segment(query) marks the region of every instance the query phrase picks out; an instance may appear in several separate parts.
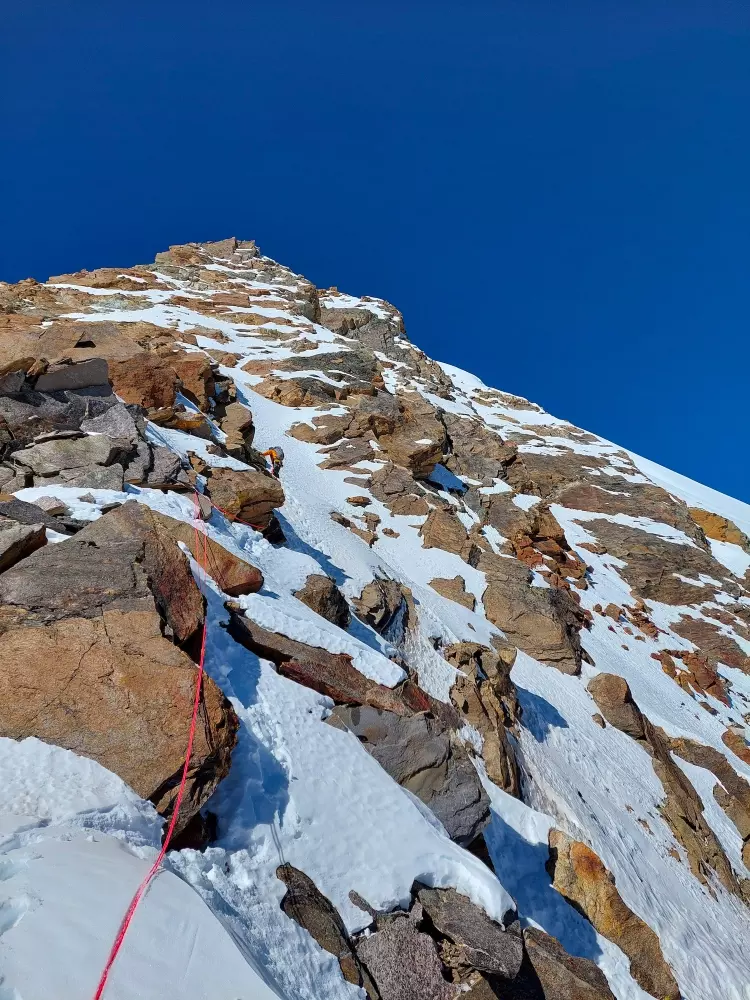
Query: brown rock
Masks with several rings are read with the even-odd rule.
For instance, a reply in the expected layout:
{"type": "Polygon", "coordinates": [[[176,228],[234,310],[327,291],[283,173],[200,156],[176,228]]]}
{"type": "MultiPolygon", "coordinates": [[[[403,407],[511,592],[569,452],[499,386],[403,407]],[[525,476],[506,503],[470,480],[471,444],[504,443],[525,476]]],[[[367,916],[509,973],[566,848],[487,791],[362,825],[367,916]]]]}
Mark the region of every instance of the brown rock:
{"type": "Polygon", "coordinates": [[[197,541],[195,529],[187,523],[153,512],[154,525],[158,535],[166,534],[171,538],[184,544],[194,558],[216,582],[224,593],[234,597],[258,592],[262,589],[264,582],[263,574],[254,566],[234,554],[213,539],[199,531],[197,541]]]}
{"type": "Polygon", "coordinates": [[[508,987],[507,1000],[587,1000],[615,1000],[604,975],[593,961],[569,955],[555,938],[536,928],[528,927],[523,932],[526,955],[520,974],[508,987]]]}
{"type": "Polygon", "coordinates": [[[0,628],[21,622],[41,625],[71,617],[97,618],[110,608],[121,610],[152,610],[155,604],[179,644],[187,644],[202,626],[204,615],[203,599],[194,581],[186,559],[175,542],[161,527],[161,516],[132,500],[84,527],[75,537],[62,544],[45,546],[0,576],[0,628]]]}
{"type": "Polygon", "coordinates": [[[609,514],[622,514],[635,517],[644,516],[657,522],[664,523],[683,531],[696,543],[705,548],[705,540],[694,524],[687,506],[684,502],[674,497],[662,488],[649,483],[636,483],[608,477],[596,476],[596,482],[576,482],[553,494],[554,502],[572,509],[609,514]]]}
{"type": "Polygon", "coordinates": [[[373,531],[361,527],[338,511],[332,511],[330,515],[332,520],[351,531],[366,542],[370,548],[377,539],[377,534],[373,531]]]}
{"type": "Polygon", "coordinates": [[[359,597],[353,601],[357,615],[360,619],[380,633],[384,633],[391,625],[404,604],[405,598],[405,589],[399,582],[386,578],[379,578],[373,580],[364,587],[359,597]]]}
{"type": "Polygon", "coordinates": [[[630,973],[643,990],[659,1000],[679,1000],[681,994],[670,968],[664,960],[658,938],[651,928],[624,903],[616,887],[614,878],[595,853],[584,844],[573,840],[554,828],[549,834],[550,856],[549,868],[555,888],[591,922],[597,932],[615,943],[630,960],[630,973]]]}
{"type": "Polygon", "coordinates": [[[249,409],[239,402],[230,402],[224,409],[224,414],[219,422],[221,430],[226,436],[224,447],[227,453],[241,460],[245,459],[248,447],[252,445],[255,430],[252,413],[249,409]]]}
{"type": "Polygon", "coordinates": [[[712,892],[712,872],[727,890],[740,898],[744,898],[744,891],[736,876],[721,844],[705,818],[701,799],[683,771],[675,763],[671,754],[671,740],[664,732],[644,718],[647,744],[653,757],[653,768],[665,791],[665,798],[660,808],[663,817],[686,852],[691,873],[712,892]]]}
{"type": "Polygon", "coordinates": [[[680,621],[671,625],[671,630],[695,644],[700,652],[715,669],[719,662],[750,674],[750,659],[736,641],[730,636],[719,630],[717,626],[707,621],[682,615],[680,621]]]}
{"type": "Polygon", "coordinates": [[[730,729],[726,729],[722,735],[722,742],[738,757],[746,763],[750,765],[750,746],[741,734],[730,729]]]}
{"type": "Polygon", "coordinates": [[[293,438],[306,442],[327,445],[335,443],[343,437],[350,422],[350,416],[337,416],[330,414],[313,417],[312,424],[300,423],[293,425],[286,433],[293,438]]]}
{"type": "Polygon", "coordinates": [[[232,609],[228,631],[231,637],[258,656],[274,663],[281,674],[342,704],[366,705],[403,715],[411,714],[398,690],[385,687],[365,677],[353,665],[351,657],[347,654],[333,654],[321,648],[311,646],[277,633],[271,633],[232,609]]]}
{"type": "Polygon", "coordinates": [[[360,963],[339,913],[308,876],[288,863],[284,863],[277,868],[276,875],[288,888],[281,902],[281,907],[285,914],[304,928],[323,949],[333,955],[339,962],[342,974],[347,981],[364,988],[371,1000],[376,1000],[377,994],[373,985],[360,963]]]}
{"type": "Polygon", "coordinates": [[[240,470],[212,467],[207,481],[206,492],[216,508],[231,521],[238,520],[248,523],[262,530],[269,526],[274,509],[284,505],[285,495],[280,482],[275,478],[256,469],[240,470]]]}
{"type": "Polygon", "coordinates": [[[680,576],[697,581],[703,575],[721,581],[723,588],[729,592],[737,588],[736,582],[729,580],[726,569],[702,548],[667,541],[654,534],[602,519],[585,521],[585,528],[595,534],[597,539],[606,546],[608,552],[627,564],[618,571],[640,598],[657,600],[670,605],[689,605],[711,600],[717,590],[713,584],[685,583],[680,576]]]}
{"type": "Polygon", "coordinates": [[[443,510],[433,509],[419,531],[423,541],[423,548],[440,548],[445,551],[457,554],[468,561],[473,546],[465,527],[458,517],[443,510]]]}
{"type": "Polygon", "coordinates": [[[530,655],[568,674],[579,674],[582,657],[579,632],[585,621],[583,614],[568,592],[554,588],[531,588],[529,570],[517,560],[483,552],[478,562],[478,568],[486,573],[488,584],[483,596],[483,603],[487,617],[502,630],[515,645],[530,655]]]}
{"type": "Polygon", "coordinates": [[[405,514],[411,516],[419,516],[423,514],[427,514],[430,509],[424,498],[423,489],[407,470],[396,465],[390,463],[373,473],[370,479],[370,488],[373,496],[382,502],[395,514],[405,514]]]}
{"type": "Polygon", "coordinates": [[[643,739],[645,734],[643,718],[632,697],[628,684],[622,677],[607,673],[599,673],[589,683],[587,688],[604,718],[611,725],[635,739],[643,739]]]}
{"type": "Polygon", "coordinates": [[[515,689],[510,678],[510,666],[493,651],[477,644],[458,643],[443,650],[445,659],[461,671],[451,690],[451,700],[463,719],[478,730],[483,740],[482,755],[488,775],[493,782],[516,798],[521,793],[516,756],[506,730],[520,715],[515,689]]]}
{"type": "Polygon", "coordinates": [[[332,579],[325,575],[314,574],[308,577],[303,588],[295,592],[295,597],[324,618],[343,629],[347,629],[350,623],[351,615],[347,601],[332,579]]]}
{"type": "Polygon", "coordinates": [[[380,434],[378,438],[379,445],[393,462],[410,470],[417,479],[427,478],[441,459],[446,443],[446,435],[444,426],[438,418],[434,408],[419,392],[404,392],[396,399],[401,413],[401,420],[398,427],[391,433],[380,434]]]}
{"type": "Polygon", "coordinates": [[[464,578],[459,575],[451,579],[445,578],[436,578],[430,581],[429,585],[441,595],[462,605],[472,611],[474,610],[476,602],[474,595],[466,591],[464,578]]]}
{"type": "Polygon", "coordinates": [[[440,415],[452,444],[451,453],[445,464],[454,474],[467,476],[468,478],[485,482],[498,478],[504,478],[504,468],[516,456],[516,445],[504,441],[496,431],[477,420],[463,416],[445,412],[440,415]]]}
{"type": "Polygon", "coordinates": [[[365,495],[357,495],[346,498],[346,502],[351,505],[357,507],[366,507],[372,503],[372,498],[365,495]]]}
{"type": "MultiPolygon", "coordinates": [[[[93,759],[120,776],[143,798],[150,799],[164,816],[170,815],[181,776],[194,697],[196,669],[189,657],[162,636],[159,615],[153,610],[120,610],[110,605],[96,618],[71,617],[39,627],[13,627],[0,634],[0,697],[4,706],[0,733],[17,740],[32,736],[93,759]]],[[[229,769],[238,724],[232,708],[212,680],[206,676],[185,795],[177,828],[179,832],[205,803],[229,769]]]]}
{"type": "Polygon", "coordinates": [[[670,746],[671,751],[692,764],[705,768],[713,773],[720,783],[714,786],[714,797],[735,825],[744,843],[750,842],[750,784],[738,774],[723,754],[715,749],[686,738],[671,739],[670,746]]]}
{"type": "Polygon", "coordinates": [[[128,359],[110,362],[109,369],[111,382],[115,392],[126,403],[139,404],[148,410],[174,406],[178,384],[178,377],[174,368],[167,359],[151,353],[142,353],[128,359]]]}

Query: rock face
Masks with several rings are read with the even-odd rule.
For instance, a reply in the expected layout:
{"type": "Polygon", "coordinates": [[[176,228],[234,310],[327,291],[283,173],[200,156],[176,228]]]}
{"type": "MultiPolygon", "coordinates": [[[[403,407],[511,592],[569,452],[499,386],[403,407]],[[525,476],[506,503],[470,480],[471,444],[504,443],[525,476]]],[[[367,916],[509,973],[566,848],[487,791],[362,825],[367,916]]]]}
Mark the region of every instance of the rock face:
{"type": "Polygon", "coordinates": [[[586,845],[572,840],[558,830],[551,830],[549,839],[551,856],[549,866],[555,888],[590,920],[596,930],[619,946],[630,960],[630,972],[638,984],[648,993],[659,1000],[679,1000],[681,995],[673,975],[663,956],[657,937],[649,927],[627,907],[616,888],[613,877],[600,860],[586,845]]]}
{"type": "Polygon", "coordinates": [[[506,650],[504,659],[496,652],[478,644],[460,643],[444,649],[445,658],[461,671],[451,690],[451,700],[463,718],[479,732],[483,742],[482,753],[488,777],[509,794],[519,796],[520,789],[517,763],[514,751],[508,737],[507,730],[518,718],[520,714],[513,685],[510,679],[510,669],[514,660],[515,650],[506,650]]]}
{"type": "MultiPolygon", "coordinates": [[[[620,676],[599,673],[589,684],[588,689],[607,722],[638,741],[651,756],[654,771],[664,788],[665,798],[661,806],[662,815],[685,850],[692,872],[701,883],[709,885],[709,875],[715,876],[728,891],[741,898],[746,897],[747,889],[738,880],[722,846],[706,819],[700,797],[685,774],[674,762],[671,751],[680,747],[686,759],[690,759],[687,748],[691,744],[672,740],[644,716],[634,701],[628,685],[620,676]]],[[[713,762],[709,769],[719,768],[718,762],[709,753],[709,747],[702,750],[702,760],[713,762]]],[[[727,776],[727,772],[721,767],[721,773],[727,776]]],[[[692,753],[698,752],[693,745],[692,753]]],[[[737,791],[737,784],[731,785],[737,791]]]]}
{"type": "Polygon", "coordinates": [[[127,406],[118,400],[107,381],[107,364],[99,358],[84,362],[60,366],[48,378],[20,372],[5,379],[5,388],[0,388],[0,484],[7,490],[58,483],[65,485],[122,490],[123,481],[179,489],[189,486],[178,457],[172,455],[170,463],[165,462],[166,449],[149,444],[144,437],[143,409],[137,405],[127,406]],[[59,385],[69,387],[40,392],[40,386],[59,385]],[[91,383],[102,378],[103,384],[91,383]]]}
{"type": "Polygon", "coordinates": [[[404,590],[401,584],[391,579],[383,578],[373,580],[364,587],[358,599],[353,602],[358,617],[377,631],[382,634],[387,631],[403,608],[405,600],[404,590]]]}
{"type": "Polygon", "coordinates": [[[637,740],[643,739],[645,735],[643,717],[634,702],[626,681],[617,675],[600,673],[589,682],[588,689],[605,720],[611,725],[637,740]]]}
{"type": "Polygon", "coordinates": [[[750,552],[750,539],[729,519],[720,515],[703,510],[699,508],[691,507],[689,512],[692,518],[700,527],[708,538],[737,545],[743,548],[746,552],[750,552]]]}
{"type": "Polygon", "coordinates": [[[465,589],[465,579],[459,575],[451,579],[441,578],[436,578],[430,581],[430,586],[443,596],[460,604],[472,611],[474,610],[476,603],[474,596],[465,589]]]}
{"type": "Polygon", "coordinates": [[[345,598],[332,579],[328,576],[315,574],[308,577],[303,588],[295,593],[295,597],[324,618],[343,629],[348,628],[351,618],[350,610],[345,598]]]}
{"type": "Polygon", "coordinates": [[[621,572],[637,596],[647,600],[651,599],[672,605],[690,605],[713,599],[718,586],[701,580],[706,578],[724,581],[724,589],[731,593],[738,592],[736,582],[729,579],[726,569],[701,548],[663,540],[660,536],[635,528],[597,519],[586,522],[586,526],[606,548],[607,552],[626,562],[621,572]],[[685,578],[696,582],[687,584],[685,578]]]}
{"type": "Polygon", "coordinates": [[[6,518],[0,518],[0,572],[4,571],[46,544],[46,532],[43,524],[22,524],[6,518]]]}
{"type": "Polygon", "coordinates": [[[458,967],[473,969],[507,980],[514,980],[520,971],[523,955],[523,944],[520,928],[516,925],[507,931],[489,917],[467,897],[451,889],[437,889],[422,887],[417,891],[417,897],[425,913],[437,931],[453,945],[452,961],[458,967]]]}
{"type": "Polygon", "coordinates": [[[592,961],[569,955],[555,938],[536,928],[526,928],[523,935],[526,953],[519,977],[511,984],[506,996],[512,1000],[582,1000],[615,1000],[603,973],[592,961]]]}
{"type": "Polygon", "coordinates": [[[228,630],[232,638],[260,657],[271,660],[282,674],[331,698],[338,703],[354,705],[365,705],[402,715],[413,714],[398,689],[390,689],[367,678],[355,668],[349,654],[333,654],[318,647],[313,647],[283,635],[270,632],[232,609],[228,630]]]}
{"type": "MultiPolygon", "coordinates": [[[[195,666],[189,656],[161,634],[167,626],[176,642],[189,646],[203,622],[203,602],[182,553],[148,509],[132,502],[101,517],[63,545],[46,546],[0,576],[0,690],[5,706],[1,734],[19,740],[31,735],[92,758],[119,775],[143,797],[151,799],[162,814],[169,816],[181,775],[196,678],[195,666]]],[[[238,724],[232,708],[213,682],[205,677],[200,717],[178,829],[184,828],[228,771],[238,724]]]]}
{"type": "Polygon", "coordinates": [[[334,710],[333,716],[356,735],[365,748],[395,780],[421,799],[442,823],[451,838],[462,844],[470,844],[482,831],[489,820],[489,802],[466,751],[443,723],[422,713],[406,718],[395,714],[366,707],[349,708],[341,706],[334,710]]]}
{"type": "Polygon", "coordinates": [[[489,620],[501,628],[511,641],[525,652],[565,673],[574,675],[580,672],[582,653],[579,632],[585,621],[579,607],[566,591],[551,587],[543,589],[530,586],[531,574],[527,567],[517,560],[482,552],[477,567],[486,573],[488,584],[483,596],[485,612],[489,620]]]}
{"type": "Polygon", "coordinates": [[[251,411],[240,403],[235,401],[225,406],[223,416],[220,421],[220,428],[226,436],[224,446],[228,454],[241,460],[245,461],[254,436],[254,423],[251,411]]]}
{"type": "Polygon", "coordinates": [[[230,520],[236,519],[258,527],[259,531],[268,528],[274,509],[282,506],[285,501],[284,491],[279,481],[270,475],[257,470],[237,470],[222,468],[212,468],[210,472],[206,488],[206,492],[215,506],[230,520]]]}
{"type": "MultiPolygon", "coordinates": [[[[613,1000],[602,971],[535,927],[550,916],[544,899],[519,891],[529,910],[497,922],[444,882],[470,868],[478,899],[498,890],[477,859],[512,880],[516,859],[498,853],[506,798],[498,790],[492,828],[487,779],[509,795],[543,808],[546,788],[555,788],[556,810],[612,860],[618,881],[585,845],[552,832],[552,862],[561,939],[567,899],[625,951],[639,986],[661,1000],[699,981],[710,1000],[745,986],[739,914],[750,893],[738,863],[750,864],[749,702],[739,672],[750,673],[750,570],[744,571],[750,544],[741,506],[721,505],[736,520],[683,502],[681,479],[662,489],[628,454],[523,400],[432,361],[408,340],[400,313],[386,302],[321,289],[261,254],[254,244],[231,239],[171,248],[148,267],[102,269],[0,287],[0,735],[39,737],[99,760],[169,816],[181,771],[205,613],[192,554],[226,598],[226,610],[210,623],[241,645],[280,700],[252,702],[259,754],[278,758],[304,831],[317,823],[316,806],[293,796],[300,753],[321,770],[320,809],[360,810],[371,790],[351,788],[351,770],[319,752],[324,745],[373,758],[391,778],[390,794],[417,801],[473,859],[435,833],[436,857],[415,858],[414,876],[442,887],[391,885],[381,898],[400,898],[403,908],[378,913],[353,892],[349,899],[372,917],[368,929],[350,936],[335,906],[303,871],[283,863],[277,871],[286,888],[277,930],[294,918],[338,963],[343,976],[375,1000],[613,1000]],[[649,767],[664,789],[658,817],[585,793],[592,779],[606,788],[614,773],[636,798],[649,767]],[[362,640],[395,660],[405,677],[391,689],[357,670],[362,640]],[[282,478],[294,492],[283,520],[284,490],[253,446],[256,424],[262,442],[289,446],[282,478]],[[261,602],[230,600],[265,587],[255,557],[273,574],[262,595],[278,633],[245,617],[261,602]],[[315,691],[300,747],[300,714],[280,711],[295,683],[315,691]],[[581,673],[589,637],[600,665],[623,673],[644,696],[641,707],[617,673],[581,673]],[[622,844],[640,843],[644,829],[657,850],[627,859],[637,878],[622,879],[622,844]],[[168,493],[138,497],[187,518],[184,523],[125,500],[134,486],[168,493]],[[259,400],[255,416],[245,404],[255,393],[284,406],[310,408],[269,425],[278,408],[259,400]],[[679,905],[692,934],[689,960],[668,916],[679,905]],[[322,616],[335,653],[282,633],[319,635],[322,616]],[[639,743],[627,775],[617,761],[626,737],[639,743]],[[196,534],[184,499],[172,491],[195,492],[196,534]],[[650,722],[655,696],[669,733],[650,722]],[[317,567],[332,565],[348,597],[317,567]],[[693,786],[689,765],[703,769],[704,784],[693,786]],[[32,486],[33,504],[12,496],[32,486]],[[333,740],[324,723],[349,730],[333,740]],[[652,930],[635,914],[654,914],[652,930]],[[263,538],[232,524],[251,523],[263,538]],[[269,662],[285,680],[271,681],[269,662]]],[[[228,769],[238,721],[218,688],[207,678],[179,844],[201,847],[214,820],[202,807],[228,769]]],[[[243,933],[242,864],[233,857],[215,884],[226,883],[243,933]]],[[[351,886],[370,885],[372,855],[390,880],[380,850],[351,853],[351,886]]],[[[383,810],[370,801],[361,841],[375,848],[383,810]]],[[[321,856],[319,884],[345,891],[342,873],[321,856]]],[[[519,866],[542,868],[541,854],[520,848],[519,866]]],[[[248,739],[241,740],[239,767],[248,769],[248,739]]],[[[285,822],[276,847],[292,847],[285,822]]]]}
{"type": "Polygon", "coordinates": [[[287,887],[287,891],[281,902],[281,907],[288,917],[294,920],[308,932],[322,948],[338,959],[342,974],[347,981],[364,988],[371,1000],[376,1000],[377,992],[358,959],[339,913],[305,873],[286,863],[277,868],[276,875],[287,887]]]}

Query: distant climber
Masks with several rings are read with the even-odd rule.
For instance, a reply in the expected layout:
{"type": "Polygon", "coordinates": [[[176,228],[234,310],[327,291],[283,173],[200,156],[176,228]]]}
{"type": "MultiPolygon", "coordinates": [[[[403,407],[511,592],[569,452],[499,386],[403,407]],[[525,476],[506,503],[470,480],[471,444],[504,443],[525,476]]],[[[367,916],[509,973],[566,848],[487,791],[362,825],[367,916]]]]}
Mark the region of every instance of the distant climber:
{"type": "Polygon", "coordinates": [[[276,447],[263,452],[262,455],[266,459],[268,470],[274,477],[278,478],[284,459],[284,453],[282,448],[276,447]]]}

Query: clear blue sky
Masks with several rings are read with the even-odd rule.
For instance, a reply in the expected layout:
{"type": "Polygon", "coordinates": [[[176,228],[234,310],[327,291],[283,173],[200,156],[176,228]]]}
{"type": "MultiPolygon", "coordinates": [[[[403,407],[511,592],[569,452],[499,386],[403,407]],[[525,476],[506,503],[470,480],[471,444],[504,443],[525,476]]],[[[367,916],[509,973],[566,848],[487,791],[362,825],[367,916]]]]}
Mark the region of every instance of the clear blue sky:
{"type": "Polygon", "coordinates": [[[107,0],[8,0],[0,40],[0,121],[2,125],[0,278],[13,281],[79,269],[146,262],[171,243],[226,237],[255,238],[264,251],[324,285],[385,297],[403,309],[411,338],[434,357],[471,369],[490,384],[530,397],[554,413],[737,497],[750,500],[748,448],[750,161],[750,6],[743,0],[568,0],[343,2],[136,0],[120,5],[107,0]]]}

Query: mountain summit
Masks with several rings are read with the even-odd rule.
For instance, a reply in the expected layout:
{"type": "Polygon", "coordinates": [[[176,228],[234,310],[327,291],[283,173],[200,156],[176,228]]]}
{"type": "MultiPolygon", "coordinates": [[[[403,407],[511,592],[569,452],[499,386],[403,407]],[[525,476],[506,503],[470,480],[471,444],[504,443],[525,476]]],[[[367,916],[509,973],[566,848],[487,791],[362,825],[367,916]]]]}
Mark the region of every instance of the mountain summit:
{"type": "Polygon", "coordinates": [[[750,971],[750,507],[640,458],[462,370],[432,360],[408,339],[401,313],[384,300],[318,288],[244,240],[174,246],[149,265],[88,271],[0,286],[0,1000],[79,1000],[93,996],[129,902],[158,853],[166,821],[176,819],[164,866],[139,903],[102,995],[109,1000],[608,1000],[747,1000],[750,971]],[[198,665],[206,664],[191,755],[186,759],[198,665]]]}

